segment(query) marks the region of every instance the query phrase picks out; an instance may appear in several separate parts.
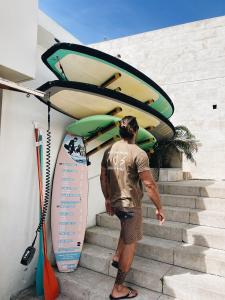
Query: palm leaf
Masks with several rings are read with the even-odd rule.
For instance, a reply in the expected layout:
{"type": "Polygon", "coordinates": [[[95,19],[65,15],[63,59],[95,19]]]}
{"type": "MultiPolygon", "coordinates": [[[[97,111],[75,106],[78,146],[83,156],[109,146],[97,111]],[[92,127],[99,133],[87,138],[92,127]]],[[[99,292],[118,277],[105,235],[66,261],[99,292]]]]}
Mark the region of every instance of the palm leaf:
{"type": "Polygon", "coordinates": [[[175,133],[172,139],[171,139],[167,141],[162,141],[157,144],[155,148],[155,152],[157,156],[159,156],[163,157],[166,153],[168,149],[168,148],[173,147],[179,152],[184,153],[187,159],[196,164],[196,162],[194,158],[194,153],[196,153],[200,144],[198,140],[196,138],[187,127],[183,125],[180,125],[175,127],[175,133]]]}

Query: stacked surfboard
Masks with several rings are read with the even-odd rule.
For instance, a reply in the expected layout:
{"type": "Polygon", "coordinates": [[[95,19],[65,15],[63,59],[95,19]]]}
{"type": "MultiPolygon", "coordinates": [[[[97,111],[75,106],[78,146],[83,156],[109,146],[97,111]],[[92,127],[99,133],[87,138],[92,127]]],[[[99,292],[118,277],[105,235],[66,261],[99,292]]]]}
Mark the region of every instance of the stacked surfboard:
{"type": "Polygon", "coordinates": [[[140,126],[137,139],[137,144],[148,153],[157,141],[165,140],[171,138],[174,133],[174,128],[169,120],[174,110],[173,103],[167,94],[154,82],[141,72],[117,58],[91,48],[80,45],[63,43],[58,43],[43,54],[42,58],[47,67],[57,76],[58,80],[48,82],[37,89],[44,92],[47,97],[38,99],[47,104],[49,100],[51,107],[77,120],[67,127],[67,132],[59,153],[56,165],[53,185],[52,204],[52,230],[53,246],[59,271],[66,272],[73,271],[77,266],[82,248],[86,224],[87,210],[87,164],[89,157],[101,149],[108,146],[119,138],[118,121],[126,115],[135,116],[140,126]]]}

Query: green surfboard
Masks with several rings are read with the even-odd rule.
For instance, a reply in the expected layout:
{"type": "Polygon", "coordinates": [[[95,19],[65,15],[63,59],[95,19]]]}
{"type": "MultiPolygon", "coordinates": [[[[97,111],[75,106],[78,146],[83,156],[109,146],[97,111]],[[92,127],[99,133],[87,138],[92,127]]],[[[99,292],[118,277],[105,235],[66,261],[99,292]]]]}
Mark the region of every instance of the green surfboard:
{"type": "MultiPolygon", "coordinates": [[[[95,115],[88,117],[84,118],[71,124],[66,128],[67,132],[75,135],[82,136],[86,142],[91,140],[95,140],[100,145],[110,140],[114,137],[119,137],[119,129],[118,125],[120,118],[114,116],[108,115],[95,115]]],[[[137,137],[136,142],[143,150],[147,151],[151,149],[154,145],[156,141],[155,137],[148,131],[143,128],[139,128],[137,137]]]]}

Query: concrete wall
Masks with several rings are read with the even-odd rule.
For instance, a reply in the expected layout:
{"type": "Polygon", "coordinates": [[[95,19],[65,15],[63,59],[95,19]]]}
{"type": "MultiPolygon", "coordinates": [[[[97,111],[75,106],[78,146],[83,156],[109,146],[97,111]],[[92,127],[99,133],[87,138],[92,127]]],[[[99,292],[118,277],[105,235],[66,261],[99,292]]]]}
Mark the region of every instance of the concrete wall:
{"type": "MultiPolygon", "coordinates": [[[[30,265],[27,267],[21,265],[20,260],[25,248],[30,245],[34,237],[34,233],[39,221],[39,207],[37,170],[36,163],[33,120],[38,122],[39,126],[46,130],[47,126],[47,107],[33,96],[27,98],[26,95],[11,91],[4,90],[1,102],[0,145],[0,235],[1,239],[0,256],[0,263],[1,267],[0,276],[0,300],[8,300],[12,294],[25,288],[34,282],[34,277],[37,260],[37,254],[30,265]]],[[[30,59],[20,61],[25,70],[28,69],[36,70],[35,79],[31,81],[22,82],[24,86],[36,88],[47,81],[56,79],[54,75],[44,65],[41,60],[41,54],[51,45],[55,43],[54,37],[74,43],[79,41],[42,13],[39,14],[39,25],[36,17],[36,29],[35,36],[38,37],[38,44],[35,43],[35,60],[31,63],[30,59]]],[[[54,167],[56,157],[65,132],[65,126],[75,120],[70,119],[62,114],[52,110],[51,112],[52,120],[51,125],[52,137],[51,160],[52,172],[54,167]]],[[[23,48],[18,46],[10,56],[17,55],[23,57],[23,48]]],[[[17,69],[17,62],[11,68],[13,73],[13,67],[16,75],[17,69]]],[[[4,19],[0,19],[0,28],[4,27],[4,19]]],[[[31,14],[38,15],[37,7],[31,14]]],[[[49,252],[51,252],[51,243],[49,243],[49,252]]],[[[4,2],[7,10],[8,2],[4,2]]],[[[29,37],[27,41],[29,49],[29,37]]],[[[2,75],[0,69],[0,76],[5,77],[2,75]]],[[[35,247],[38,249],[38,242],[35,247]]]]}
{"type": "Polygon", "coordinates": [[[0,48],[0,71],[3,77],[17,82],[34,78],[35,74],[35,70],[37,34],[37,4],[37,0],[26,0],[20,1],[8,0],[6,1],[1,1],[0,6],[0,35],[1,39],[0,48]]]}
{"type": "Polygon", "coordinates": [[[199,150],[196,156],[197,166],[185,161],[184,162],[184,171],[190,171],[193,178],[210,178],[225,179],[225,173],[224,169],[225,161],[225,68],[225,41],[224,37],[225,31],[225,17],[220,17],[182,25],[181,25],[104,42],[96,44],[90,46],[116,56],[120,54],[122,59],[145,73],[165,90],[172,99],[175,107],[175,112],[171,119],[174,125],[186,125],[200,141],[202,145],[199,150]],[[212,104],[217,104],[217,109],[213,110],[212,104]]]}

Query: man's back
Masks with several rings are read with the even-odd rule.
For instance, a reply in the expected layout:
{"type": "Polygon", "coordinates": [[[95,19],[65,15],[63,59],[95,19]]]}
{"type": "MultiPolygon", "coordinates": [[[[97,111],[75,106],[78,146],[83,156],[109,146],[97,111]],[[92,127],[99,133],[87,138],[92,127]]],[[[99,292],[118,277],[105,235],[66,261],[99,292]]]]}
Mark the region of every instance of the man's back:
{"type": "Polygon", "coordinates": [[[149,164],[147,154],[136,145],[128,143],[127,141],[121,140],[112,145],[110,148],[105,151],[102,162],[102,166],[107,169],[107,174],[109,186],[109,190],[111,203],[113,207],[141,207],[141,199],[143,196],[143,192],[142,183],[139,177],[139,172],[143,172],[145,170],[149,170],[149,164]]]}

